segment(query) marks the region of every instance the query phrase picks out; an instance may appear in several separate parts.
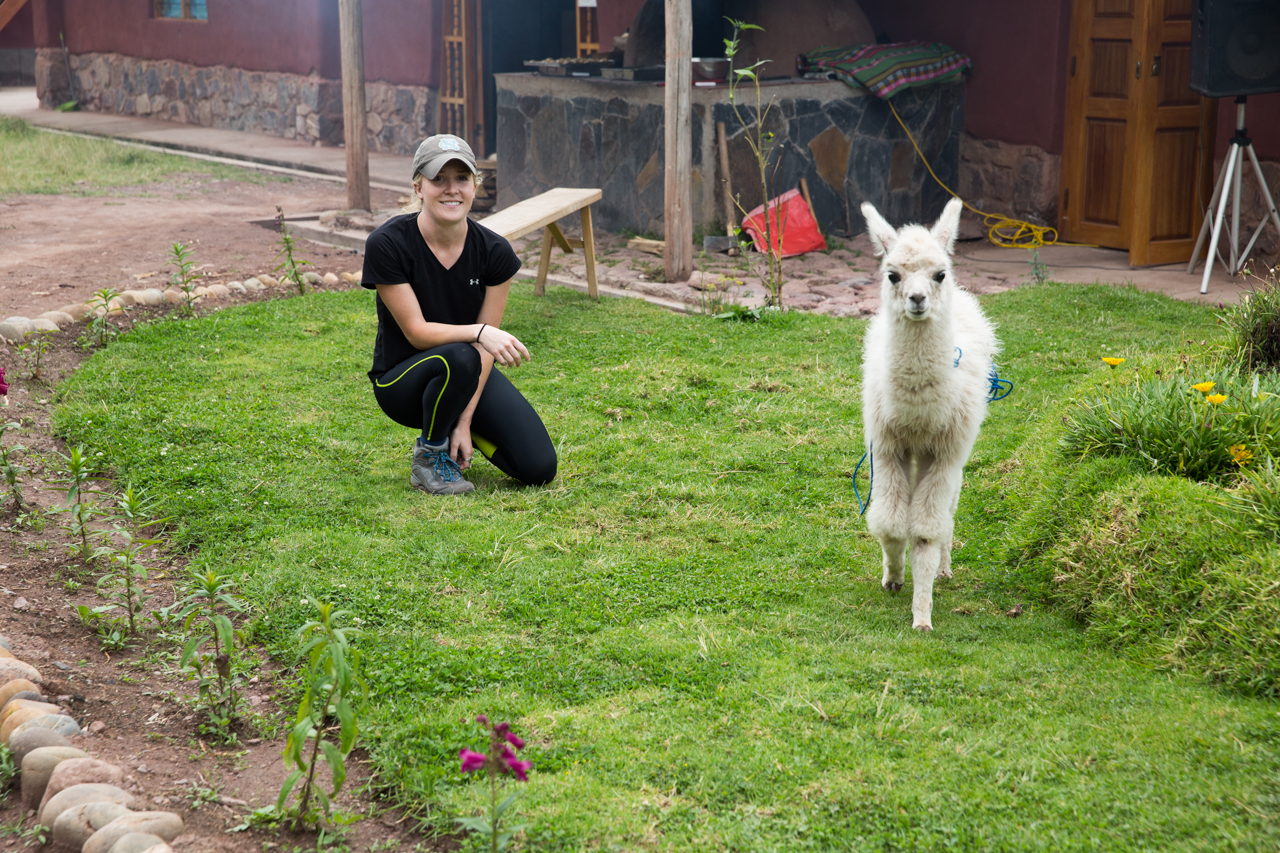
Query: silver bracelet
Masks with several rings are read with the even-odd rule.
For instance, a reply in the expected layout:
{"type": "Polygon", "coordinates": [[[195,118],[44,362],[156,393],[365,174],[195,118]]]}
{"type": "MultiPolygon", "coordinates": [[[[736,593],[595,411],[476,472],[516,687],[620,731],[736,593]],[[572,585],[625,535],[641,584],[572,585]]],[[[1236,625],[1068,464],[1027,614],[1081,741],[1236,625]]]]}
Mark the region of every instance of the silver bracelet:
{"type": "Polygon", "coordinates": [[[483,332],[484,328],[486,328],[488,324],[483,324],[477,334],[475,341],[476,343],[480,343],[480,338],[483,332]]]}

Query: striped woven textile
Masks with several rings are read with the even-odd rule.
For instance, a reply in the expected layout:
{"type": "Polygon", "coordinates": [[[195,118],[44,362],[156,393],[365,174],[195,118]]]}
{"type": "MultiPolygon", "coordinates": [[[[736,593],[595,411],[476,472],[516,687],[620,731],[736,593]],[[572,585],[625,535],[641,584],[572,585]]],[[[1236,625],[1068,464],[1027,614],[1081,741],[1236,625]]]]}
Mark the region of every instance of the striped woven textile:
{"type": "Polygon", "coordinates": [[[880,98],[888,98],[903,88],[957,80],[971,67],[971,58],[943,44],[912,41],[892,44],[871,44],[837,48],[823,47],[805,54],[808,73],[825,72],[851,85],[862,85],[880,98]]]}

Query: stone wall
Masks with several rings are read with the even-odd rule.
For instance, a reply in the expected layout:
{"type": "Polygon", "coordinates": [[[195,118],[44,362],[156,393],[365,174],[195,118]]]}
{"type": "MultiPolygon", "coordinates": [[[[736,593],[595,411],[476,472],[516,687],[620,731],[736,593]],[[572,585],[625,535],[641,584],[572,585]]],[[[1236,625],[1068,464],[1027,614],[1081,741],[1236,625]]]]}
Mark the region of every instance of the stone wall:
{"type": "MultiPolygon", "coordinates": [[[[1269,214],[1253,169],[1246,154],[1244,174],[1241,184],[1241,221],[1239,249],[1243,250],[1260,222],[1269,214]]],[[[1269,266],[1280,266],[1280,235],[1273,221],[1261,233],[1251,255],[1269,266]]],[[[1280,203],[1280,162],[1260,160],[1264,178],[1274,199],[1280,203]]],[[[1220,244],[1225,246],[1229,239],[1230,208],[1224,218],[1223,237],[1220,237],[1220,244]]],[[[1215,183],[1225,165],[1225,158],[1215,161],[1215,183]]]]}
{"type": "MultiPolygon", "coordinates": [[[[341,81],[279,72],[250,72],[225,66],[203,67],[167,60],[144,60],[113,53],[71,55],[70,60],[75,96],[84,110],[140,116],[208,127],[262,133],[319,144],[336,145],[343,141],[341,81]]],[[[425,87],[398,86],[376,81],[366,84],[370,150],[411,155],[422,138],[434,132],[436,117],[436,90],[425,87]]],[[[40,49],[35,62],[36,89],[43,107],[51,108],[73,97],[61,51],[40,49]]]]}
{"type": "MultiPolygon", "coordinates": [[[[663,89],[650,83],[513,74],[497,75],[498,204],[501,208],[556,186],[601,187],[604,198],[593,208],[596,222],[602,229],[662,233],[664,154],[663,89]]],[[[774,194],[796,187],[803,176],[810,189],[819,222],[829,234],[857,234],[865,227],[858,206],[869,199],[893,222],[928,221],[940,212],[948,196],[930,177],[885,102],[837,81],[788,80],[765,86],[764,98],[775,100],[765,125],[780,141],[774,194]]],[[[724,222],[715,123],[725,121],[728,140],[731,185],[746,210],[762,203],[759,172],[724,88],[696,88],[693,93],[691,201],[695,226],[724,222]]],[[[895,98],[895,104],[943,181],[957,182],[963,110],[963,87],[949,85],[912,89],[895,98]]]]}
{"type": "Polygon", "coordinates": [[[961,138],[959,184],[955,189],[965,200],[980,210],[1012,216],[1038,224],[1056,226],[1061,170],[1061,156],[1049,153],[1034,145],[1015,145],[992,139],[978,139],[965,132],[961,138]]]}

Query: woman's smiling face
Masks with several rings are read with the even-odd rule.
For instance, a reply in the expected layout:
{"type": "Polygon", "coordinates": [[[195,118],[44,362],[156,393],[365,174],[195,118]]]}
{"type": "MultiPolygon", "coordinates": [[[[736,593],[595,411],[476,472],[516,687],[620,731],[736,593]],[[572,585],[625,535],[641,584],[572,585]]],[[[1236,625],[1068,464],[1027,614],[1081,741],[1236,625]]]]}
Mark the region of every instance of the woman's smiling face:
{"type": "Polygon", "coordinates": [[[415,188],[415,193],[422,199],[424,212],[440,222],[455,223],[464,220],[471,209],[476,191],[475,177],[465,165],[458,161],[450,161],[442,167],[436,177],[431,179],[423,178],[415,188]]]}

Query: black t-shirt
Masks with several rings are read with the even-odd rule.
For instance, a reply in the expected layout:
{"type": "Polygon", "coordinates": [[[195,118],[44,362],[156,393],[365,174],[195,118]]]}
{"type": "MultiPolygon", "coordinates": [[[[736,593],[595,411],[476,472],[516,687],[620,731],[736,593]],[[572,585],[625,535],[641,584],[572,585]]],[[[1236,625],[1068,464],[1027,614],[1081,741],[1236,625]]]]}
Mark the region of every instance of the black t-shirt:
{"type": "MultiPolygon", "coordinates": [[[[372,290],[379,284],[410,284],[417,298],[425,321],[467,326],[476,322],[488,287],[500,285],[512,279],[521,267],[521,262],[506,239],[469,219],[466,241],[460,257],[451,268],[445,269],[422,237],[415,213],[391,217],[367,237],[361,285],[372,290]]],[[[418,351],[407,339],[393,316],[379,296],[376,301],[379,325],[370,377],[376,381],[386,372],[418,351]]]]}

